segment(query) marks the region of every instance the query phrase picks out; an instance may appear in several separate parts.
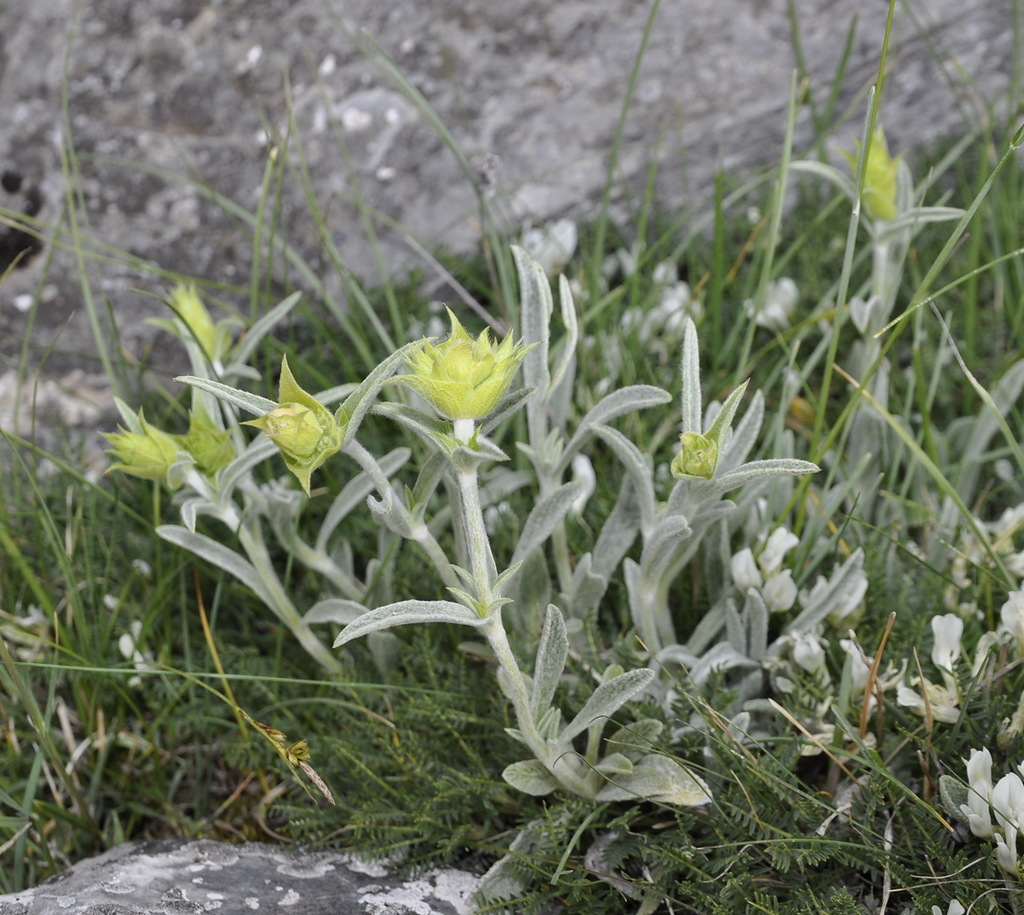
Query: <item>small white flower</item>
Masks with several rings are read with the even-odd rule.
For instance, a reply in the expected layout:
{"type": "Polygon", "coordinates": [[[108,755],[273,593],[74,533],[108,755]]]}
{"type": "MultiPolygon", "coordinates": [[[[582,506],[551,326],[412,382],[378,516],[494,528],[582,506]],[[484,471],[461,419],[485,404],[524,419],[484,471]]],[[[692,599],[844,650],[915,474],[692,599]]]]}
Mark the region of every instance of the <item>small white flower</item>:
{"type": "Polygon", "coordinates": [[[874,659],[865,659],[864,655],[859,646],[852,639],[841,639],[839,643],[841,648],[850,656],[850,680],[853,691],[857,694],[861,693],[865,690],[870,675],[871,665],[874,659]]]}
{"type": "MultiPolygon", "coordinates": [[[[957,900],[953,898],[950,902],[947,910],[946,915],[965,915],[966,911],[965,907],[957,900]]],[[[941,909],[938,905],[934,905],[931,907],[932,915],[943,915],[941,909]]]]}
{"type": "Polygon", "coordinates": [[[652,278],[653,282],[659,285],[665,286],[674,285],[677,281],[677,266],[672,260],[666,260],[658,263],[654,268],[652,272],[652,278]]]}
{"type": "Polygon", "coordinates": [[[152,568],[148,562],[141,558],[136,558],[132,560],[131,565],[134,571],[143,578],[148,579],[152,579],[152,568]]]}
{"type": "Polygon", "coordinates": [[[769,578],[781,567],[785,554],[791,549],[799,544],[799,538],[785,527],[779,527],[772,532],[758,558],[758,564],[765,578],[769,578]]]}
{"type": "Polygon", "coordinates": [[[623,311],[620,317],[620,327],[623,334],[628,334],[636,331],[641,342],[645,342],[649,336],[644,330],[644,323],[645,313],[640,307],[631,307],[623,311]]]}
{"type": "Polygon", "coordinates": [[[768,579],[762,589],[762,595],[770,612],[774,613],[787,611],[791,609],[796,601],[798,588],[792,578],[791,570],[785,569],[768,579]]]}
{"type": "Polygon", "coordinates": [[[829,622],[834,626],[839,627],[849,623],[862,607],[868,584],[867,576],[862,569],[858,569],[852,579],[844,590],[835,596],[833,607],[828,616],[829,622]]]}
{"type": "Polygon", "coordinates": [[[818,635],[808,632],[801,632],[794,636],[791,652],[793,660],[796,664],[809,673],[820,676],[824,674],[827,679],[826,656],[822,640],[818,635]]]}
{"type": "Polygon", "coordinates": [[[1024,784],[1018,774],[1009,773],[1001,778],[994,786],[992,790],[991,803],[992,811],[999,826],[1008,836],[1011,829],[1015,831],[1021,828],[1024,823],[1024,784]]]}
{"type": "Polygon", "coordinates": [[[923,716],[930,714],[935,721],[946,723],[956,723],[960,718],[959,698],[956,692],[943,685],[932,683],[926,679],[914,678],[909,686],[905,685],[899,686],[897,692],[897,702],[923,716]],[[916,686],[920,691],[914,690],[916,686]]]}
{"type": "Polygon", "coordinates": [[[989,653],[1001,642],[999,633],[990,631],[982,634],[978,641],[975,651],[975,655],[971,668],[972,677],[976,677],[981,671],[988,658],[989,653]]]}
{"type": "Polygon", "coordinates": [[[751,588],[760,589],[764,583],[756,563],[751,549],[748,547],[743,549],[732,557],[730,561],[730,569],[734,584],[744,593],[751,588]]]}
{"type": "MultiPolygon", "coordinates": [[[[142,653],[140,640],[142,629],[142,622],[134,619],[129,626],[129,630],[121,635],[118,640],[118,648],[123,657],[131,662],[136,671],[147,671],[153,669],[152,656],[148,653],[142,653]]],[[[142,678],[137,675],[130,678],[128,682],[129,686],[136,689],[142,686],[142,678]]]]}
{"type": "Polygon", "coordinates": [[[954,614],[946,614],[941,616],[936,616],[931,619],[931,627],[933,632],[934,642],[931,658],[933,662],[940,670],[952,672],[955,664],[961,653],[961,642],[964,626],[964,622],[962,618],[954,614]]]}
{"type": "Polygon", "coordinates": [[[987,802],[991,802],[992,780],[992,760],[990,751],[986,748],[978,749],[972,748],[969,759],[965,761],[968,783],[980,793],[987,802]]]}
{"type": "Polygon", "coordinates": [[[813,757],[821,755],[826,748],[835,744],[837,725],[821,722],[815,722],[812,726],[807,728],[807,733],[803,735],[804,740],[799,753],[803,757],[813,757]]]}
{"type": "Polygon", "coordinates": [[[1000,610],[1001,628],[1012,636],[1015,641],[1019,652],[1024,646],[1024,590],[1011,591],[1000,610]]]}
{"type": "Polygon", "coordinates": [[[704,313],[701,302],[693,298],[689,284],[678,279],[677,266],[673,261],[663,261],[654,268],[652,275],[653,282],[660,287],[658,303],[651,313],[656,315],[663,332],[669,335],[680,336],[683,330],[685,318],[689,315],[696,323],[700,323],[704,313]]]}
{"type": "Polygon", "coordinates": [[[629,249],[618,249],[603,260],[602,271],[605,277],[611,278],[617,273],[621,273],[625,278],[635,274],[644,246],[639,242],[635,242],[629,249]]]}
{"type": "Polygon", "coordinates": [[[793,312],[799,301],[799,291],[794,281],[786,276],[776,281],[769,282],[765,292],[765,297],[760,309],[756,308],[753,300],[749,299],[743,305],[748,316],[755,317],[758,326],[777,331],[783,331],[790,326],[793,312]]]}
{"type": "Polygon", "coordinates": [[[1024,551],[1019,551],[1008,555],[1004,560],[1004,564],[1011,573],[1018,578],[1024,579],[1024,551]]]}
{"type": "Polygon", "coordinates": [[[994,833],[990,807],[993,787],[992,780],[992,761],[990,752],[987,748],[971,750],[970,758],[966,762],[969,791],[967,803],[960,806],[960,811],[967,820],[971,833],[980,838],[992,838],[994,833]]]}
{"type": "Polygon", "coordinates": [[[1018,867],[1016,846],[1017,828],[1011,825],[1007,828],[1003,834],[996,833],[995,838],[997,849],[997,861],[1002,870],[1014,877],[1018,877],[1018,867]]]}
{"type": "Polygon", "coordinates": [[[549,277],[556,275],[561,272],[575,253],[578,241],[578,228],[572,220],[561,219],[542,227],[528,229],[522,233],[520,241],[522,247],[549,277]]]}
{"type": "Polygon", "coordinates": [[[986,525],[991,532],[995,535],[997,539],[1004,540],[1011,538],[1013,534],[1024,527],[1024,504],[1011,507],[1004,510],[999,519],[986,525]]]}

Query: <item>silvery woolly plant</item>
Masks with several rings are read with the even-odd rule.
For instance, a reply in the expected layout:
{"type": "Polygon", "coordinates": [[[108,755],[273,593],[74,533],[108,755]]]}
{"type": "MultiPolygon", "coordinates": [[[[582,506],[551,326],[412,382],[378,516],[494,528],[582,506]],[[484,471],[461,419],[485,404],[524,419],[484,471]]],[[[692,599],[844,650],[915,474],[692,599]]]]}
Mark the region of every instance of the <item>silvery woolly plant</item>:
{"type": "Polygon", "coordinates": [[[255,593],[312,657],[327,670],[337,674],[343,668],[293,602],[274,565],[264,531],[269,526],[299,559],[313,566],[341,590],[361,594],[353,577],[331,562],[321,545],[300,544],[277,523],[289,512],[298,513],[293,495],[276,487],[258,484],[252,469],[275,454],[276,447],[270,436],[247,442],[235,410],[238,398],[244,398],[244,408],[262,415],[277,406],[273,401],[238,391],[235,403],[219,401],[214,392],[232,389],[225,382],[259,377],[247,362],[268,333],[290,313],[300,298],[296,293],[266,313],[237,343],[233,343],[231,321],[214,322],[193,285],[181,284],[168,296],[173,317],[154,322],[177,337],[187,350],[196,383],[192,389],[188,433],[171,435],[147,422],[141,411],[137,414],[121,401],[116,402],[124,425],[108,437],[115,460],[110,469],[165,483],[175,492],[182,523],[159,525],[157,535],[231,574],[255,593]],[[218,521],[234,534],[239,552],[196,530],[198,518],[205,516],[218,521]]]}
{"type": "MultiPolygon", "coordinates": [[[[396,626],[430,622],[447,622],[471,627],[485,642],[498,664],[499,685],[515,711],[516,727],[509,733],[530,750],[530,757],[507,767],[503,775],[511,785],[536,796],[561,791],[597,801],[639,797],[676,805],[698,805],[710,799],[705,783],[677,761],[645,749],[662,728],[661,721],[642,722],[604,738],[605,727],[615,713],[650,684],[655,675],[649,667],[626,671],[615,664],[604,670],[582,708],[568,720],[555,702],[570,650],[563,610],[553,603],[547,604],[530,675],[525,672],[511,646],[504,619],[519,610],[509,593],[528,556],[551,539],[559,557],[565,540],[557,534],[566,514],[580,494],[581,483],[560,483],[566,460],[578,446],[571,435],[561,447],[545,427],[545,415],[529,408],[532,399],[544,405],[558,388],[559,372],[547,372],[549,325],[544,319],[543,304],[526,293],[523,320],[526,341],[513,344],[511,336],[495,348],[484,333],[474,340],[451,315],[452,333],[439,345],[426,340],[408,359],[410,372],[393,380],[419,394],[435,415],[400,402],[381,402],[376,409],[418,433],[440,459],[428,462],[412,492],[418,493],[418,512],[432,488],[444,480],[451,489],[450,509],[458,554],[445,578],[458,580],[448,588],[454,600],[402,600],[365,612],[344,628],[334,645],[396,626]],[[526,403],[532,443],[543,428],[544,454],[527,445],[541,486],[538,501],[524,523],[520,541],[506,565],[498,566],[485,525],[480,484],[481,466],[508,459],[487,436],[495,424],[526,403]],[[526,377],[540,384],[507,393],[518,367],[532,358],[526,377]],[[634,736],[638,726],[647,739],[634,736]]],[[[594,409],[607,418],[642,407],[642,392],[619,392],[594,409]]],[[[520,251],[515,252],[525,290],[530,288],[527,273],[537,269],[520,251]]]]}
{"type": "Polygon", "coordinates": [[[710,799],[709,787],[683,764],[650,750],[665,722],[647,718],[605,736],[606,725],[632,698],[658,693],[656,671],[678,648],[669,598],[670,587],[708,532],[736,506],[724,496],[742,486],[815,471],[815,465],[789,458],[747,462],[764,410],[757,395],[734,432],[733,425],[745,385],[732,392],[723,404],[702,410],[697,334],[692,321],[685,324],[682,365],[682,432],[670,470],[676,481],[665,502],[657,499],[652,459],[610,423],[620,417],[668,402],[670,395],[656,386],[634,385],[609,392],[570,427],[578,326],[568,282],[559,280],[562,339],[552,340],[554,305],[545,273],[521,249],[512,249],[522,290],[521,341],[469,335],[453,314],[448,338],[416,340],[387,357],[363,382],[314,395],[300,387],[286,359],[282,362],[277,402],[226,383],[245,376],[242,358],[293,302],[283,304],[243,340],[248,351],[230,355],[230,337],[209,335],[210,319],[202,308],[180,309],[169,327],[189,342],[196,372],[181,379],[192,387],[196,430],[169,437],[123,407],[126,429],[110,437],[120,469],[166,482],[177,490],[183,524],[161,526],[157,533],[232,574],[256,593],[316,660],[334,674],[342,668],[313,630],[318,622],[344,625],[333,647],[404,625],[443,622],[469,627],[486,643],[517,724],[509,733],[529,749],[529,756],[504,770],[507,782],[534,796],[559,791],[598,801],[643,798],[671,805],[701,805],[710,799]],[[449,597],[414,596],[367,605],[374,595],[352,572],[351,551],[344,548],[343,521],[363,499],[383,535],[410,540],[430,562],[449,597]],[[641,649],[639,668],[593,667],[593,690],[576,714],[565,715],[556,702],[573,642],[596,612],[609,581],[623,576],[641,649]],[[564,478],[587,463],[585,448],[595,437],[607,444],[625,469],[621,496],[589,554],[570,556],[564,522],[588,497],[586,482],[564,478]],[[252,470],[278,450],[307,497],[313,474],[328,460],[344,454],[360,468],[334,500],[313,544],[298,535],[303,494],[278,482],[258,483],[252,470]],[[511,556],[496,557],[484,519],[488,490],[507,491],[533,483],[538,493],[511,556]],[[411,487],[392,482],[411,454],[407,448],[377,458],[356,437],[362,423],[372,415],[400,423],[431,450],[411,487]],[[271,563],[265,537],[268,530],[294,559],[320,574],[330,595],[302,614],[271,563]],[[493,471],[509,458],[490,437],[497,425],[524,408],[528,440],[519,443],[533,473],[493,471]],[[525,665],[512,648],[508,630],[534,611],[539,618],[535,652],[525,665]],[[555,565],[542,607],[524,585],[523,568],[545,563],[547,554],[555,565]],[[242,555],[195,529],[204,514],[231,528],[242,555]],[[200,456],[214,442],[222,448],[215,463],[200,456]],[[247,443],[241,427],[248,424],[264,434],[247,443]],[[642,541],[638,561],[626,556],[637,537],[642,541]],[[385,386],[414,396],[380,398],[385,386]],[[438,534],[446,524],[452,532],[450,549],[438,534]],[[525,386],[512,385],[521,367],[525,386]],[[238,411],[256,416],[243,425],[238,411]]]}
{"type": "MultiPolygon", "coordinates": [[[[823,162],[803,160],[792,163],[792,170],[823,178],[839,189],[857,211],[860,225],[869,239],[870,277],[842,309],[860,336],[843,357],[843,368],[863,389],[863,402],[848,426],[842,444],[845,465],[853,470],[851,503],[855,502],[858,514],[880,525],[887,523],[885,513],[895,510],[891,504],[879,503],[879,476],[891,472],[894,462],[899,459],[901,444],[883,417],[889,406],[891,364],[883,352],[882,331],[887,328],[896,308],[911,244],[926,226],[961,218],[964,210],[940,205],[924,205],[924,199],[936,177],[932,173],[916,185],[908,164],[902,154],[892,156],[882,126],[877,127],[851,152],[842,152],[852,174],[823,162]]],[[[949,360],[950,352],[939,350],[940,364],[949,360]]],[[[928,499],[925,492],[919,502],[928,499]]]]}

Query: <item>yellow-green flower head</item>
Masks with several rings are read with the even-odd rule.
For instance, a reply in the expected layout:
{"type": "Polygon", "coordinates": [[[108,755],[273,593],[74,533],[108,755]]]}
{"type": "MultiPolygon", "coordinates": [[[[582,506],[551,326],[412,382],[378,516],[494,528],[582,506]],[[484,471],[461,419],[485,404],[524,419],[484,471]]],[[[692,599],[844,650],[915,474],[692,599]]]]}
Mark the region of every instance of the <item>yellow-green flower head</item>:
{"type": "Polygon", "coordinates": [[[247,423],[263,430],[282,451],[286,457],[294,461],[307,462],[315,458],[325,433],[313,410],[299,403],[282,403],[263,417],[247,423]]]}
{"type": "MultiPolygon", "coordinates": [[[[894,159],[890,155],[884,132],[881,127],[876,127],[872,137],[865,169],[864,183],[861,195],[861,201],[867,214],[872,218],[878,220],[892,220],[898,213],[897,201],[899,156],[894,159]]],[[[850,164],[852,170],[856,175],[861,149],[858,141],[857,154],[843,153],[850,164]]]]}
{"type": "Polygon", "coordinates": [[[112,446],[110,452],[116,460],[107,471],[119,470],[131,475],[147,479],[166,480],[168,470],[177,461],[181,448],[176,438],[149,424],[140,409],[138,416],[141,432],[131,432],[120,427],[117,433],[104,434],[112,446]]]}
{"type": "Polygon", "coordinates": [[[344,441],[345,428],[327,408],[297,384],[284,357],[282,365],[279,389],[279,405],[261,418],[246,423],[264,431],[280,449],[288,468],[297,478],[309,496],[311,474],[340,449],[344,441]]]}
{"type": "Polygon", "coordinates": [[[227,321],[214,323],[209,312],[197,293],[194,283],[180,283],[172,289],[169,296],[169,303],[177,315],[185,324],[208,358],[215,360],[221,359],[227,352],[231,344],[231,332],[227,321]]]}
{"type": "Polygon", "coordinates": [[[229,464],[236,455],[235,448],[227,431],[221,428],[206,414],[205,410],[199,408],[190,412],[190,420],[188,432],[180,436],[175,436],[181,447],[188,451],[195,461],[198,470],[203,474],[211,476],[229,464]]]}
{"type": "Polygon", "coordinates": [[[691,432],[681,434],[681,448],[669,467],[674,477],[712,479],[719,459],[719,446],[716,440],[708,436],[691,432]]]}
{"type": "Polygon", "coordinates": [[[506,393],[522,360],[530,348],[516,343],[510,334],[495,348],[486,329],[475,339],[467,333],[453,313],[448,310],[452,329],[448,338],[436,346],[427,342],[407,360],[412,371],[406,375],[397,376],[394,381],[407,384],[421,394],[442,417],[452,420],[480,420],[492,413],[506,393]]]}

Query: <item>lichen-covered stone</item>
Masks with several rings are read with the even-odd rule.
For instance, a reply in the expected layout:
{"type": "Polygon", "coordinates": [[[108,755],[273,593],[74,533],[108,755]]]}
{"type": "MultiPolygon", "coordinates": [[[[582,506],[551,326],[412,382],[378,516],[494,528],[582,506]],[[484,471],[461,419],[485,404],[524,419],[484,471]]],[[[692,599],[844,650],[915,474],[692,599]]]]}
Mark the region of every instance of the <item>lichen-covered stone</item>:
{"type": "Polygon", "coordinates": [[[470,901],[478,880],[471,874],[453,869],[434,870],[414,879],[403,880],[383,866],[361,862],[341,852],[297,852],[271,845],[252,843],[235,846],[204,840],[175,839],[127,843],[93,859],[82,862],[33,889],[0,897],[0,915],[180,915],[215,911],[219,915],[249,915],[260,912],[289,912],[314,915],[469,915],[475,910],[470,901]]]}

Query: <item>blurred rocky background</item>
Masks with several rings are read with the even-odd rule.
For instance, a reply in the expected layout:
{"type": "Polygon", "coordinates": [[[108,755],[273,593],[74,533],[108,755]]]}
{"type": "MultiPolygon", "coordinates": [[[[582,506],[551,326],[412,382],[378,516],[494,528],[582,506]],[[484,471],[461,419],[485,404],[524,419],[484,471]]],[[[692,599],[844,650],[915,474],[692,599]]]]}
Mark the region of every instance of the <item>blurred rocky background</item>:
{"type": "MultiPolygon", "coordinates": [[[[33,391],[29,421],[91,423],[111,398],[95,353],[97,333],[132,360],[170,372],[177,368],[144,319],[159,313],[171,272],[225,285],[221,297],[245,310],[253,265],[253,234],[271,161],[273,200],[261,224],[291,246],[340,302],[346,293],[324,256],[324,231],[352,270],[372,284],[380,267],[397,274],[419,260],[404,233],[424,244],[469,249],[480,240],[478,192],[514,232],[557,216],[592,213],[604,191],[619,121],[653,6],[639,0],[0,0],[0,276],[0,396],[0,426],[10,432],[33,391]],[[465,156],[468,174],[384,63],[374,39],[436,113],[465,156]],[[380,245],[376,258],[364,214],[372,214],[380,245]],[[326,222],[312,219],[306,194],[314,195],[326,222]]],[[[849,43],[849,55],[835,119],[838,141],[850,149],[862,129],[867,89],[875,79],[889,4],[879,0],[662,0],[654,15],[624,123],[611,189],[612,213],[628,219],[655,164],[659,205],[698,212],[720,169],[737,176],[779,160],[794,71],[807,78],[808,94],[798,118],[797,151],[807,150],[849,43]]],[[[990,109],[1005,117],[1021,89],[1014,51],[1014,0],[899,0],[882,119],[894,149],[923,148],[986,122],[990,109]]],[[[285,272],[277,258],[256,269],[285,272]]]]}

